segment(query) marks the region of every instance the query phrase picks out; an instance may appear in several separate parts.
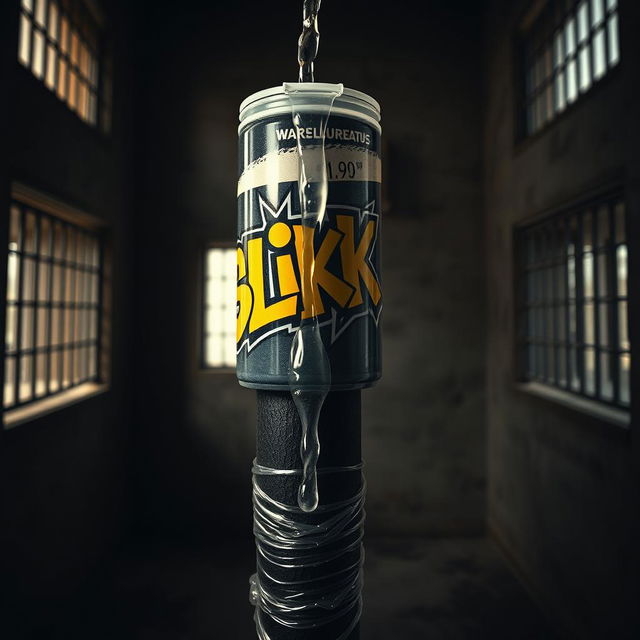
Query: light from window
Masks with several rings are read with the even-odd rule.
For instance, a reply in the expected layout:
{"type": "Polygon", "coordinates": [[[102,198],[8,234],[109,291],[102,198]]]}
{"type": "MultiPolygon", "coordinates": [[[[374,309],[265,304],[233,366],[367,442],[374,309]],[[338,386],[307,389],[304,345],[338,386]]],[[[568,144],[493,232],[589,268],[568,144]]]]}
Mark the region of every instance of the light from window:
{"type": "Polygon", "coordinates": [[[80,1],[73,3],[73,11],[69,0],[22,0],[19,23],[18,60],[38,79],[84,121],[94,126],[98,123],[98,111],[108,111],[101,118],[105,132],[109,127],[105,117],[110,118],[110,101],[108,84],[104,77],[100,88],[99,81],[99,32],[97,24],[85,5],[80,1]]]}
{"type": "Polygon", "coordinates": [[[236,300],[237,266],[236,249],[225,247],[213,247],[206,251],[205,260],[203,332],[203,365],[208,368],[236,368],[236,300]]]}
{"type": "Polygon", "coordinates": [[[521,378],[550,385],[609,404],[625,408],[630,405],[630,375],[631,353],[628,326],[627,278],[628,252],[626,233],[625,205],[619,196],[595,201],[586,206],[559,213],[518,231],[518,258],[520,262],[518,336],[521,378]]]}
{"type": "Polygon", "coordinates": [[[620,61],[620,49],[618,35],[618,23],[617,0],[549,0],[524,37],[523,48],[525,78],[524,82],[523,125],[523,135],[530,135],[540,130],[606,75],[620,61]]]}
{"type": "Polygon", "coordinates": [[[99,380],[99,359],[102,258],[100,240],[96,233],[14,200],[10,207],[6,307],[4,409],[20,407],[85,383],[99,380]]]}

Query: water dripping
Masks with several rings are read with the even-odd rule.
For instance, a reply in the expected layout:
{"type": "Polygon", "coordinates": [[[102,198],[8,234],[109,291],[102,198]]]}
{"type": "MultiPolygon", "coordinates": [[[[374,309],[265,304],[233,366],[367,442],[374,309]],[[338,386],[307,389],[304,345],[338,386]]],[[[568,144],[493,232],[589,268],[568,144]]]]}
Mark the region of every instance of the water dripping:
{"type": "Polygon", "coordinates": [[[325,399],[331,387],[331,370],[329,358],[323,343],[316,305],[314,279],[315,258],[314,241],[317,229],[321,227],[325,218],[328,188],[324,143],[324,134],[333,103],[340,91],[327,93],[312,114],[298,108],[305,98],[297,95],[295,85],[285,85],[291,101],[294,126],[297,130],[308,127],[314,127],[320,131],[320,140],[308,145],[299,134],[297,140],[299,160],[299,186],[302,246],[300,271],[303,307],[300,323],[292,342],[289,378],[289,386],[301,421],[302,433],[300,452],[303,468],[303,472],[298,494],[298,506],[305,512],[313,511],[318,507],[317,467],[320,451],[318,428],[320,413],[325,399]]]}
{"type": "Polygon", "coordinates": [[[299,82],[314,82],[314,62],[317,55],[319,44],[318,14],[322,0],[303,0],[303,29],[298,41],[299,82]]]}

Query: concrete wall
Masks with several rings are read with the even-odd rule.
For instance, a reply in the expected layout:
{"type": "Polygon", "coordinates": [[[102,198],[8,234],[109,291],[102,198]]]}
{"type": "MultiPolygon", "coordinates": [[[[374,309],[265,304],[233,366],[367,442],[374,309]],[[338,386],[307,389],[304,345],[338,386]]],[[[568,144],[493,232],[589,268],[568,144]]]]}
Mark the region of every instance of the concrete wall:
{"type": "MultiPolygon", "coordinates": [[[[637,77],[639,12],[636,2],[620,2],[622,63],[617,69],[540,135],[524,143],[515,144],[514,119],[514,80],[518,72],[514,60],[514,36],[526,2],[491,1],[487,17],[485,160],[488,278],[488,334],[489,524],[527,582],[555,618],[569,629],[564,637],[639,637],[633,593],[637,583],[639,518],[638,499],[638,422],[635,414],[640,376],[637,357],[632,364],[632,423],[628,431],[517,390],[514,383],[513,225],[526,217],[582,195],[586,191],[615,180],[624,187],[629,212],[630,280],[635,283],[640,262],[632,257],[639,253],[640,177],[638,154],[640,139],[637,77]]],[[[640,338],[637,287],[631,286],[631,341],[635,346],[640,338]]]]}
{"type": "MultiPolygon", "coordinates": [[[[365,90],[382,102],[384,135],[389,145],[390,209],[384,213],[383,252],[386,309],[384,315],[385,377],[375,390],[364,392],[364,450],[369,484],[368,531],[374,533],[468,532],[482,530],[485,488],[483,264],[481,201],[481,131],[479,7],[448,9],[431,2],[432,20],[405,20],[416,4],[403,1],[376,7],[361,1],[347,4],[326,3],[321,18],[322,39],[316,77],[365,90]]],[[[254,453],[254,393],[239,388],[233,375],[198,371],[199,275],[202,251],[207,242],[235,240],[237,105],[249,94],[297,75],[295,52],[300,26],[300,3],[277,5],[254,2],[255,16],[250,18],[246,6],[174,5],[170,11],[157,3],[141,3],[136,41],[137,159],[140,170],[137,194],[137,336],[137,393],[138,459],[135,465],[145,523],[210,535],[217,522],[248,535],[250,531],[250,463],[254,453]]]]}
{"type": "MultiPolygon", "coordinates": [[[[3,120],[2,168],[0,197],[1,225],[0,257],[3,297],[5,277],[10,181],[16,179],[78,207],[106,222],[113,254],[112,283],[113,316],[106,321],[111,327],[112,344],[111,353],[112,382],[109,391],[0,433],[0,552],[2,584],[3,632],[12,614],[23,628],[47,622],[39,603],[46,602],[52,609],[85,579],[112,549],[121,536],[128,518],[125,491],[127,439],[130,420],[131,356],[130,341],[131,287],[131,235],[130,90],[127,64],[128,22],[114,5],[107,18],[115,20],[113,29],[116,107],[112,135],[105,137],[84,123],[17,62],[18,2],[2,3],[0,21],[6,33],[2,40],[2,73],[3,101],[10,111],[3,120]]],[[[4,336],[4,296],[1,329],[4,336]]]]}

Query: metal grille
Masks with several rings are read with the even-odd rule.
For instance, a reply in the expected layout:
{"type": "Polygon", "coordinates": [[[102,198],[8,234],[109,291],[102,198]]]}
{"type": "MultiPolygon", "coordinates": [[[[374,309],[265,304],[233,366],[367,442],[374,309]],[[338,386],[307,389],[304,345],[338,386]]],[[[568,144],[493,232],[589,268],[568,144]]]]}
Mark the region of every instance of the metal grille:
{"type": "Polygon", "coordinates": [[[104,132],[110,129],[111,108],[110,91],[111,84],[110,65],[104,63],[99,70],[100,50],[100,31],[92,15],[81,0],[21,0],[18,46],[18,60],[37,78],[86,123],[96,126],[99,116],[104,132]],[[99,71],[103,75],[99,84],[99,71]]]}
{"type": "Polygon", "coordinates": [[[561,212],[519,230],[516,237],[519,263],[518,298],[518,341],[521,378],[543,383],[626,409],[630,403],[630,375],[631,353],[628,329],[627,251],[625,206],[620,195],[595,200],[582,207],[561,212]]]}
{"type": "Polygon", "coordinates": [[[540,130],[605,76],[620,61],[620,49],[618,33],[618,0],[551,0],[546,3],[530,29],[524,35],[522,46],[522,57],[524,76],[521,111],[521,136],[528,136],[540,130]]]}
{"type": "Polygon", "coordinates": [[[236,248],[225,245],[211,247],[205,252],[204,271],[203,338],[202,364],[206,368],[236,368],[236,301],[237,267],[236,248]]]}
{"type": "Polygon", "coordinates": [[[95,233],[14,200],[11,205],[8,254],[4,400],[4,409],[22,406],[90,381],[99,381],[99,375],[102,266],[102,249],[100,237],[95,233]]]}

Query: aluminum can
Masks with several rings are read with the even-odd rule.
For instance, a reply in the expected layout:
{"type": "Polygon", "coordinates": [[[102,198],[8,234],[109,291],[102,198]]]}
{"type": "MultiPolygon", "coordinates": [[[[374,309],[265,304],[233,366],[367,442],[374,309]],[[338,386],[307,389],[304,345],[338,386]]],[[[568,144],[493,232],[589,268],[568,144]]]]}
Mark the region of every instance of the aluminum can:
{"type": "MultiPolygon", "coordinates": [[[[254,93],[241,104],[239,132],[237,334],[237,376],[241,385],[254,389],[277,390],[288,389],[291,342],[301,319],[310,317],[311,302],[303,294],[300,281],[302,233],[298,178],[299,172],[298,135],[310,146],[322,144],[322,127],[294,127],[290,94],[290,84],[254,93]]],[[[328,187],[326,215],[314,234],[315,266],[312,284],[314,309],[331,365],[331,388],[337,391],[370,387],[381,375],[380,325],[382,306],[380,267],[381,177],[380,136],[380,105],[366,94],[334,84],[306,83],[297,85],[296,111],[327,115],[327,96],[336,95],[325,123],[324,140],[328,187]]]]}

